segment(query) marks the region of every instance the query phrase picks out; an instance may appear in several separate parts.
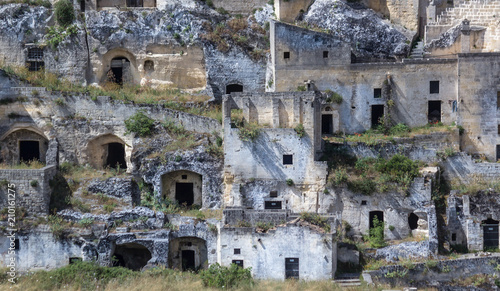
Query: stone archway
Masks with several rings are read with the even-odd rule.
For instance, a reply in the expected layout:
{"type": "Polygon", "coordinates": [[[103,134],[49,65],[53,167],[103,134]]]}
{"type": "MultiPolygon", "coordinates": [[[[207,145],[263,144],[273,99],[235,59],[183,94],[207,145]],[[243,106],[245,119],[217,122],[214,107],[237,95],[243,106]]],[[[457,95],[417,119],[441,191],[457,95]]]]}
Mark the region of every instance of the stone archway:
{"type": "Polygon", "coordinates": [[[195,205],[202,206],[202,175],[191,171],[183,170],[179,170],[171,172],[162,175],[161,180],[162,196],[168,198],[173,201],[177,201],[180,205],[191,206],[195,205]]]}
{"type": "Polygon", "coordinates": [[[34,130],[31,128],[27,127],[25,128],[16,128],[7,132],[0,140],[1,156],[0,160],[9,164],[17,164],[23,162],[27,162],[35,160],[44,163],[46,162],[46,154],[48,147],[48,140],[42,132],[34,130]]]}
{"type": "Polygon", "coordinates": [[[206,241],[203,239],[196,237],[181,237],[170,240],[169,248],[168,265],[173,269],[179,269],[184,271],[189,270],[198,270],[207,267],[207,259],[208,257],[206,241]]]}
{"type": "Polygon", "coordinates": [[[152,258],[151,252],[144,246],[140,244],[134,243],[128,243],[124,244],[116,245],[112,257],[112,266],[119,266],[127,268],[136,271],[140,270],[147,265],[148,261],[152,258]]]}
{"type": "Polygon", "coordinates": [[[125,169],[129,168],[127,164],[128,159],[126,152],[126,145],[124,141],[116,135],[112,134],[106,134],[97,137],[91,140],[88,144],[86,151],[89,159],[89,163],[96,169],[111,168],[116,168],[125,169]]]}

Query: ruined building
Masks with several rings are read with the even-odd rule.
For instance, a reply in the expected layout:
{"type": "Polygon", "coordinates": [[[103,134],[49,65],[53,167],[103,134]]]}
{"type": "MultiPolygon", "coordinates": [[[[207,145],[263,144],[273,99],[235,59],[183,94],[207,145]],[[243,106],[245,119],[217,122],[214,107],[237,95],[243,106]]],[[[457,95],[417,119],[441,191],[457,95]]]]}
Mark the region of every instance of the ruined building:
{"type": "MultiPolygon", "coordinates": [[[[500,2],[492,0],[450,1],[404,1],[276,0],[273,7],[264,1],[213,0],[216,10],[199,0],[71,1],[78,15],[74,22],[75,31],[56,44],[44,28],[55,26],[52,9],[18,4],[0,4],[0,25],[7,28],[0,32],[0,169],[0,208],[8,210],[8,184],[16,184],[16,209],[27,217],[18,223],[15,245],[19,271],[58,268],[80,259],[108,266],[122,266],[135,270],[161,265],[184,270],[205,268],[214,263],[251,267],[254,278],[319,280],[332,278],[348,264],[359,264],[359,252],[344,244],[341,239],[363,240],[376,226],[374,220],[383,222],[383,238],[393,242],[421,236],[419,243],[406,242],[375,250],[376,256],[393,260],[399,249],[410,248],[401,257],[435,257],[439,246],[458,245],[474,250],[499,247],[497,202],[487,196],[498,190],[486,187],[474,195],[453,189],[446,194],[447,205],[435,205],[436,195],[444,181],[467,184],[479,179],[487,184],[500,181],[500,51],[497,33],[500,2]],[[335,172],[345,166],[331,161],[340,152],[341,160],[386,159],[402,156],[420,162],[419,174],[411,177],[404,189],[370,187],[371,195],[342,183],[333,183],[335,172]],[[91,89],[64,93],[48,86],[32,87],[30,78],[14,73],[15,66],[25,66],[27,71],[52,73],[79,86],[114,88],[133,86],[138,93],[159,88],[173,95],[207,96],[200,104],[186,102],[180,97],[168,101],[144,100],[140,102],[92,94],[91,89]],[[350,142],[347,137],[368,131],[386,122],[414,128],[443,123],[447,130],[394,138],[387,143],[350,142]],[[150,135],[133,134],[126,124],[140,113],[153,120],[150,135]],[[210,105],[221,106],[221,120],[190,113],[210,105]],[[77,167],[89,169],[98,176],[66,178],[77,167]],[[179,215],[190,208],[203,210],[199,217],[179,215]],[[42,166],[25,168],[18,166],[36,159],[42,166]],[[218,211],[223,215],[205,219],[203,211],[218,211]],[[54,219],[59,219],[63,229],[54,232],[54,219]],[[178,142],[190,138],[190,145],[178,142]],[[38,216],[49,220],[37,223],[38,216]],[[446,222],[437,222],[445,214],[446,222]]],[[[7,263],[10,240],[5,236],[0,237],[0,262],[7,263]]]]}

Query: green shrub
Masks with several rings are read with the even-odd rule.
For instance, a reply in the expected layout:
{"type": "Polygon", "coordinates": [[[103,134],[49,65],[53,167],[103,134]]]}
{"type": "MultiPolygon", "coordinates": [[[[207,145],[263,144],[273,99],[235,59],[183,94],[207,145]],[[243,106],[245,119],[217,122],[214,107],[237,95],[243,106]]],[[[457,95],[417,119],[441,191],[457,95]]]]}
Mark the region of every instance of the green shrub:
{"type": "Polygon", "coordinates": [[[403,123],[399,123],[397,124],[391,128],[390,129],[389,131],[391,135],[403,135],[410,132],[410,128],[404,124],[403,123]]]}
{"type": "Polygon", "coordinates": [[[65,229],[63,218],[53,215],[49,215],[48,218],[48,223],[52,233],[54,237],[59,238],[60,238],[63,236],[65,229]]]}
{"type": "Polygon", "coordinates": [[[150,118],[141,111],[137,111],[136,114],[125,120],[125,126],[127,130],[126,134],[130,133],[134,133],[141,137],[151,135],[152,131],[154,127],[154,120],[150,118]]]}
{"type": "Polygon", "coordinates": [[[348,185],[348,189],[354,192],[356,192],[361,193],[365,195],[369,195],[375,192],[376,187],[377,185],[372,179],[368,178],[363,178],[360,180],[349,181],[347,185],[348,185]]]}
{"type": "Polygon", "coordinates": [[[330,176],[329,181],[332,186],[340,186],[347,182],[348,180],[348,176],[347,171],[345,167],[338,167],[340,168],[336,168],[330,176]]]}
{"type": "Polygon", "coordinates": [[[386,246],[386,243],[384,239],[384,222],[378,220],[377,216],[374,216],[373,221],[373,226],[374,227],[369,230],[368,242],[369,242],[371,247],[376,248],[380,248],[386,246]]]}
{"type": "Polygon", "coordinates": [[[325,93],[327,97],[326,100],[326,102],[331,103],[341,104],[343,101],[343,97],[339,94],[331,90],[327,89],[326,91],[325,89],[325,93]]]}
{"type": "Polygon", "coordinates": [[[405,156],[396,154],[389,160],[385,162],[380,161],[377,165],[377,170],[381,172],[381,173],[385,173],[389,174],[393,176],[399,177],[407,175],[412,179],[419,174],[418,169],[418,163],[413,161],[405,156]]]}
{"type": "Polygon", "coordinates": [[[36,188],[38,185],[38,181],[37,180],[34,180],[30,181],[31,188],[32,187],[36,188]]]}
{"type": "Polygon", "coordinates": [[[68,0],[60,0],[54,5],[55,7],[55,12],[54,10],[55,17],[60,26],[66,27],[70,25],[74,22],[75,18],[74,8],[73,7],[72,3],[68,0]]]}
{"type": "Polygon", "coordinates": [[[259,136],[260,130],[257,123],[244,123],[244,125],[240,127],[239,128],[238,137],[243,141],[253,141],[259,136]]]}
{"type": "Polygon", "coordinates": [[[294,129],[300,138],[304,137],[305,135],[305,131],[304,127],[302,123],[299,123],[294,129]]]}
{"type": "Polygon", "coordinates": [[[59,106],[64,106],[65,104],[65,100],[62,98],[58,98],[54,100],[54,103],[58,105],[59,106]]]}
{"type": "Polygon", "coordinates": [[[289,179],[286,180],[286,184],[289,186],[293,186],[294,185],[294,181],[293,180],[289,178],[289,179]]]}
{"type": "Polygon", "coordinates": [[[310,223],[318,226],[322,228],[327,232],[331,232],[331,227],[329,223],[328,222],[328,218],[315,213],[302,212],[299,218],[310,223]]]}
{"type": "Polygon", "coordinates": [[[256,225],[256,227],[261,229],[265,232],[269,231],[268,230],[273,228],[274,226],[274,224],[270,222],[257,222],[256,225]]]}
{"type": "Polygon", "coordinates": [[[222,288],[228,289],[236,287],[243,287],[245,286],[252,287],[254,283],[251,274],[251,268],[242,268],[234,264],[229,267],[222,266],[217,263],[211,265],[208,269],[200,272],[200,276],[205,287],[209,287],[222,288]]]}
{"type": "Polygon", "coordinates": [[[302,91],[306,91],[306,86],[304,85],[300,85],[297,87],[297,91],[301,92],[302,91]]]}
{"type": "Polygon", "coordinates": [[[94,219],[92,218],[84,218],[80,220],[79,219],[78,224],[83,227],[87,227],[91,225],[94,221],[94,219]]]}

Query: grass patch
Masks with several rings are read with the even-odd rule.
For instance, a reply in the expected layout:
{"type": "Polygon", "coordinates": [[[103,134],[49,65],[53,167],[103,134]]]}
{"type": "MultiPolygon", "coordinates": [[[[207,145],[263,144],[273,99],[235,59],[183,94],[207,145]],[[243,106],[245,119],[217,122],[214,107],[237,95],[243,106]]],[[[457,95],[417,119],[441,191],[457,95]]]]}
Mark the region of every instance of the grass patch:
{"type": "Polygon", "coordinates": [[[40,169],[46,166],[45,165],[45,164],[37,160],[31,160],[33,161],[23,162],[22,162],[18,164],[11,165],[3,163],[0,163],[0,169],[8,169],[21,170],[36,169],[40,169]]]}
{"type": "Polygon", "coordinates": [[[458,190],[459,194],[466,195],[464,194],[474,195],[478,194],[478,192],[486,190],[492,190],[496,193],[500,193],[500,181],[493,181],[486,179],[480,174],[474,174],[469,176],[468,182],[463,182],[458,179],[451,180],[451,190],[458,190]]]}

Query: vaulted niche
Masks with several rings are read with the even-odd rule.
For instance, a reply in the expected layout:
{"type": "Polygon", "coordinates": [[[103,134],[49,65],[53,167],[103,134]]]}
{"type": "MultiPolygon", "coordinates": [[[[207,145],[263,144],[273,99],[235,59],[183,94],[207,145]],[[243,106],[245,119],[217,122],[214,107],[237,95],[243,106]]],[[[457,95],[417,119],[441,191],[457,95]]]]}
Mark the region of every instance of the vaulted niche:
{"type": "Polygon", "coordinates": [[[195,237],[183,237],[179,238],[171,239],[169,246],[168,264],[171,268],[176,269],[180,269],[184,271],[189,270],[196,271],[205,267],[205,263],[207,260],[207,249],[205,240],[195,237]]]}
{"type": "Polygon", "coordinates": [[[93,167],[98,169],[107,168],[114,168],[127,169],[125,143],[122,139],[115,135],[111,134],[105,134],[107,135],[102,135],[95,138],[89,142],[86,150],[89,162],[93,167]]]}
{"type": "Polygon", "coordinates": [[[233,92],[243,92],[243,86],[238,84],[228,84],[226,87],[226,94],[231,94],[233,92]]]}
{"type": "Polygon", "coordinates": [[[142,269],[152,257],[151,253],[145,246],[135,243],[128,243],[126,244],[116,245],[115,250],[112,257],[112,262],[113,266],[120,266],[136,271],[138,271],[142,269]]]}
{"type": "Polygon", "coordinates": [[[200,207],[202,206],[202,176],[194,172],[184,170],[180,170],[167,173],[162,176],[162,195],[167,198],[177,201],[180,205],[189,206],[196,205],[200,207]]]}

